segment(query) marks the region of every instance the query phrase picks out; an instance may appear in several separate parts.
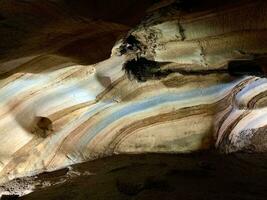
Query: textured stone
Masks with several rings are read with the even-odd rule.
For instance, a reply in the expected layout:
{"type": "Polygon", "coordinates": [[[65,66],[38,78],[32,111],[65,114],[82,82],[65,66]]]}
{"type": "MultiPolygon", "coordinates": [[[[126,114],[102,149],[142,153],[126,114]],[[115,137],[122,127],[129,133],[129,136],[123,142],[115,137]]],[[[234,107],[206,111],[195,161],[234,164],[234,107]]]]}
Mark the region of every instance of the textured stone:
{"type": "MultiPolygon", "coordinates": [[[[18,48],[5,51],[8,59],[1,62],[0,100],[0,183],[15,178],[62,168],[73,164],[95,159],[114,154],[158,152],[171,153],[187,153],[217,147],[224,152],[230,152],[242,150],[266,151],[265,139],[261,140],[267,122],[266,95],[266,79],[251,76],[233,77],[224,72],[230,59],[258,59],[264,57],[267,51],[266,16],[267,3],[263,1],[247,1],[243,4],[219,5],[212,9],[185,11],[169,6],[157,9],[143,22],[115,44],[110,58],[92,65],[84,64],[80,61],[99,61],[99,57],[86,60],[88,53],[78,53],[79,58],[74,56],[76,47],[82,49],[88,47],[88,42],[84,42],[82,35],[88,33],[91,27],[95,32],[90,37],[90,44],[94,43],[94,38],[102,38],[105,44],[106,30],[110,30],[114,33],[124,32],[130,28],[122,24],[111,24],[107,22],[90,22],[85,29],[84,22],[71,17],[71,22],[64,18],[46,27],[48,32],[28,38],[18,48]],[[162,77],[152,76],[144,82],[129,79],[123,70],[126,63],[139,57],[159,63],[158,71],[171,70],[181,70],[188,73],[170,73],[162,77]],[[207,72],[198,74],[198,70],[207,72]],[[49,35],[53,40],[46,40],[49,35]],[[58,47],[64,46],[63,50],[58,47]]],[[[89,51],[98,51],[98,45],[89,47],[89,51]]]]}

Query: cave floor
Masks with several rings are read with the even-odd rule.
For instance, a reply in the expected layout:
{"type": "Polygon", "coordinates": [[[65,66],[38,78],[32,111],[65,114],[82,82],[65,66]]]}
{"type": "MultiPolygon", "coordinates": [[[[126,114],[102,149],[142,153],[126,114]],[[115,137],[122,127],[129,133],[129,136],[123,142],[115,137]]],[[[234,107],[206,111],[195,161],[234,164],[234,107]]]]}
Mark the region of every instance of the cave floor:
{"type": "Polygon", "coordinates": [[[203,200],[212,199],[250,199],[254,200],[259,199],[266,199],[267,190],[267,158],[266,154],[248,154],[240,153],[228,155],[224,155],[212,152],[203,152],[199,153],[181,155],[173,154],[156,154],[134,155],[118,155],[76,165],[69,169],[63,169],[53,172],[40,174],[37,179],[41,182],[50,182],[52,186],[45,188],[39,188],[35,192],[19,198],[24,200],[35,199],[41,200],[44,199],[54,200],[73,199],[77,200],[90,199],[113,199],[117,200],[144,199],[158,199],[163,200],[184,199],[188,200],[193,199],[203,200]],[[72,177],[63,181],[67,176],[72,177]]]}

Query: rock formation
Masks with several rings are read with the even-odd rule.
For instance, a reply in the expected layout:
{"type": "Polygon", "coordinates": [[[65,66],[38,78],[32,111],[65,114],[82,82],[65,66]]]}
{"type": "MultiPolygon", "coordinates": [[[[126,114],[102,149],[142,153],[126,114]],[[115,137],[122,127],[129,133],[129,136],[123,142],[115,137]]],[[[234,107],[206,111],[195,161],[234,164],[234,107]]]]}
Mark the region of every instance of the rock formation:
{"type": "Polygon", "coordinates": [[[257,60],[264,64],[267,51],[267,2],[260,0],[246,0],[235,2],[225,1],[201,3],[194,1],[189,5],[184,1],[161,1],[153,5],[153,0],[143,3],[115,1],[108,1],[109,10],[100,15],[101,3],[90,4],[85,1],[80,5],[70,4],[65,1],[30,1],[2,0],[0,4],[1,15],[0,28],[1,39],[0,73],[0,184],[18,177],[31,176],[46,171],[52,171],[74,164],[116,154],[157,152],[158,153],[186,153],[215,148],[225,153],[240,151],[264,152],[267,148],[267,138],[266,133],[267,117],[267,79],[254,76],[233,77],[227,73],[228,63],[232,60],[257,60]],[[138,25],[133,25],[144,16],[146,9],[147,15],[138,25]],[[94,8],[87,12],[83,6],[94,8]],[[116,8],[121,6],[121,12],[116,13],[116,8]],[[129,6],[134,10],[128,15],[129,6]]]}

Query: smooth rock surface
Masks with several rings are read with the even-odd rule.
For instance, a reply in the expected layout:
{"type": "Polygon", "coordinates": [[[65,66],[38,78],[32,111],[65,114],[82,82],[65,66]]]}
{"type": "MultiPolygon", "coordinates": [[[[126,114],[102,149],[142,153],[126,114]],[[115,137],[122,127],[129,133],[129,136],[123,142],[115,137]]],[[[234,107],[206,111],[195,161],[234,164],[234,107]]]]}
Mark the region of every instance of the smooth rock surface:
{"type": "MultiPolygon", "coordinates": [[[[86,49],[89,45],[80,36],[89,32],[87,28],[96,31],[90,37],[90,44],[94,44],[94,37],[103,39],[110,33],[105,31],[110,29],[114,33],[127,31],[129,27],[121,24],[106,22],[91,22],[85,26],[83,20],[65,18],[48,25],[43,33],[37,32],[35,37],[29,37],[17,48],[12,49],[8,46],[0,65],[1,74],[0,81],[0,142],[0,182],[3,183],[14,178],[31,175],[62,168],[73,164],[95,159],[114,154],[158,152],[165,153],[187,153],[216,147],[225,152],[233,152],[241,150],[266,152],[265,127],[267,123],[266,92],[267,79],[249,76],[233,77],[219,71],[205,74],[189,74],[173,73],[163,78],[139,82],[129,79],[122,69],[129,60],[141,57],[163,63],[162,69],[202,70],[225,69],[230,59],[261,58],[267,53],[266,32],[266,15],[267,3],[263,1],[247,1],[243,4],[218,6],[214,9],[183,11],[167,7],[156,9],[151,16],[130,32],[140,44],[122,53],[121,48],[125,45],[126,37],[115,44],[110,58],[100,62],[101,57],[88,56],[86,50],[75,55],[76,49],[86,49]],[[61,46],[64,46],[64,53],[58,53],[61,46]],[[45,40],[50,36],[55,40],[45,40]],[[241,19],[247,22],[240,24],[241,19]],[[91,61],[99,62],[91,65],[91,61]],[[66,52],[70,49],[70,56],[66,52]]],[[[98,45],[89,48],[90,52],[98,51],[98,45]]],[[[36,28],[29,23],[29,30],[36,28]]],[[[44,17],[52,14],[45,12],[44,17]]]]}

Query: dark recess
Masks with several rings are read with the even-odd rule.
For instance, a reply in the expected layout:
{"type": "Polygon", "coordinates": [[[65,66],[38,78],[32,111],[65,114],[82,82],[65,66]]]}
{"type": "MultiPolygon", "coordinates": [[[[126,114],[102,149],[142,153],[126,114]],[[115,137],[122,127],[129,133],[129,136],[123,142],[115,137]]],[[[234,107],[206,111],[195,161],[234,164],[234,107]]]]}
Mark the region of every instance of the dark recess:
{"type": "Polygon", "coordinates": [[[134,78],[135,79],[142,82],[149,80],[147,79],[159,78],[169,75],[165,72],[161,72],[160,69],[160,65],[159,63],[154,61],[148,60],[145,58],[141,57],[141,58],[131,60],[125,63],[125,64],[123,67],[123,68],[130,79],[134,78]]]}
{"type": "Polygon", "coordinates": [[[228,63],[228,70],[230,75],[235,76],[249,75],[253,76],[257,76],[261,77],[265,76],[264,73],[263,69],[261,67],[256,61],[252,60],[233,60],[228,63]]]}

